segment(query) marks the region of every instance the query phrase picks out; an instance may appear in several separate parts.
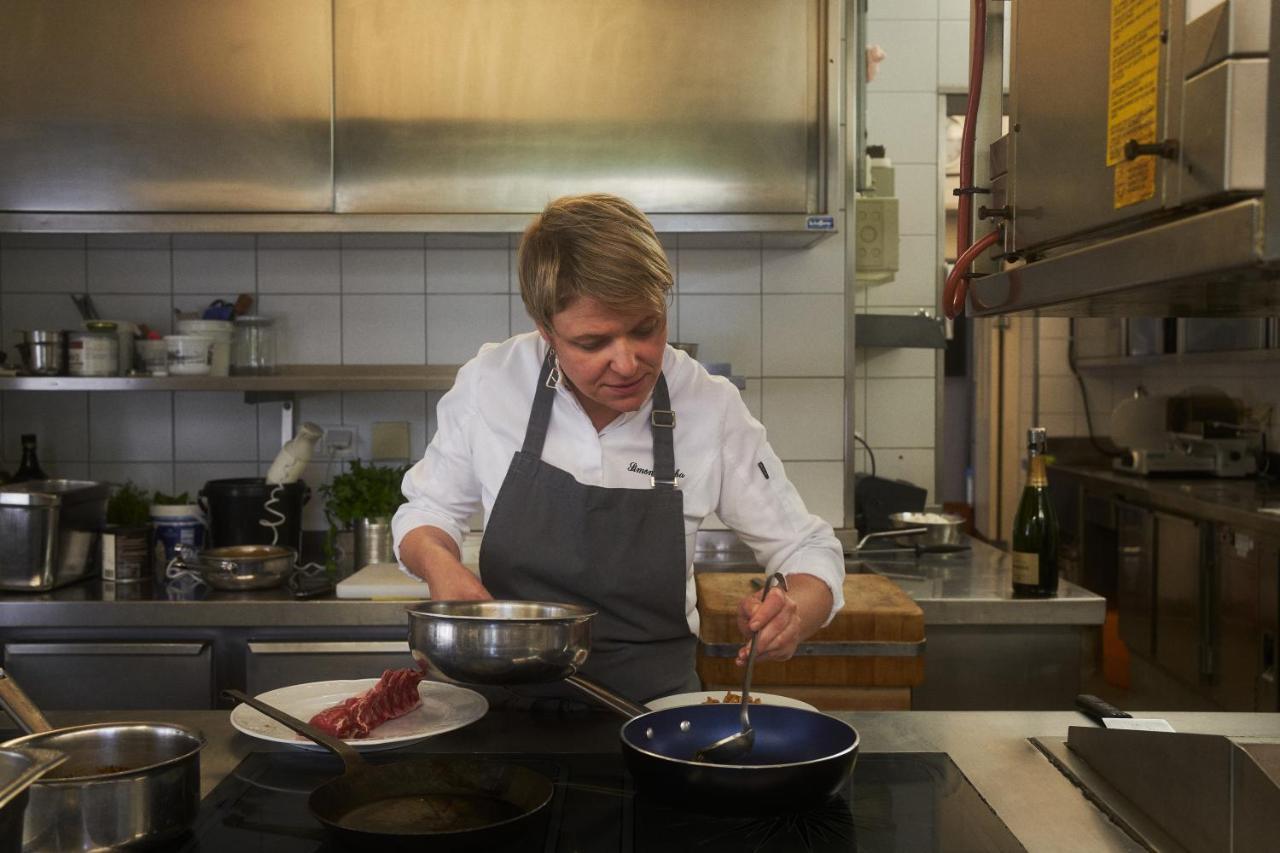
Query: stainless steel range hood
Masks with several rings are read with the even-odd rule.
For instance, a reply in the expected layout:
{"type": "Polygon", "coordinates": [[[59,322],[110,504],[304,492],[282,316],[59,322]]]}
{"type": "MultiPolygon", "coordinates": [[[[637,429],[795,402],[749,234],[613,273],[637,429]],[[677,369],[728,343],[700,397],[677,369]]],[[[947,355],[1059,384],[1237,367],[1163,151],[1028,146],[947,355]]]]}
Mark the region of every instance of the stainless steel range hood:
{"type": "Polygon", "coordinates": [[[1122,29],[1133,22],[1111,17],[1122,4],[1064,4],[1054,0],[1014,0],[1010,132],[992,147],[992,209],[1006,212],[1003,270],[971,280],[969,310],[975,316],[1037,312],[1045,316],[1231,316],[1280,314],[1280,0],[1139,0],[1124,8],[1145,9],[1150,16],[1145,34],[1122,29]],[[1109,133],[1123,141],[1144,131],[1116,127],[1115,95],[1115,46],[1126,39],[1159,61],[1150,78],[1148,135],[1122,157],[1108,156],[1109,133]]]}
{"type": "Polygon", "coordinates": [[[568,192],[609,191],[629,197],[650,214],[660,231],[697,233],[762,232],[809,242],[836,229],[843,204],[843,159],[840,154],[844,0],[620,0],[606,4],[584,0],[285,0],[123,0],[109,4],[65,0],[0,0],[0,231],[402,231],[518,233],[548,199],[568,192]]]}

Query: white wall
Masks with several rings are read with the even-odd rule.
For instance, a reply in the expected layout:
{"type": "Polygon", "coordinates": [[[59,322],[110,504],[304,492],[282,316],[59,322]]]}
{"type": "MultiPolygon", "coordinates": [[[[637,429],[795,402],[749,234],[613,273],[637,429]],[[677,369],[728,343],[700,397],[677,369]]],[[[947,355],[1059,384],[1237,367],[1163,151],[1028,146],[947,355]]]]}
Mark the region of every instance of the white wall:
{"type": "MultiPolygon", "coordinates": [[[[887,55],[867,89],[867,127],[869,144],[883,144],[895,168],[896,194],[900,201],[900,270],[893,282],[860,288],[856,312],[913,314],[922,307],[937,315],[944,268],[940,242],[942,230],[942,93],[966,90],[969,3],[964,0],[869,0],[866,42],[879,45],[887,55]]],[[[909,480],[930,490],[930,500],[936,500],[935,466],[936,418],[940,404],[936,352],[925,350],[857,350],[855,407],[856,427],[874,448],[879,475],[909,480]]],[[[864,450],[857,455],[858,470],[870,471],[864,450]]]]}
{"type": "MultiPolygon", "coordinates": [[[[443,364],[464,362],[484,343],[532,328],[516,291],[513,236],[443,237],[432,235],[0,235],[0,342],[14,362],[14,329],[79,328],[80,320],[68,293],[90,293],[102,317],[134,320],[169,333],[174,310],[192,311],[241,292],[255,294],[256,312],[278,317],[280,363],[341,364],[443,364]]],[[[833,237],[805,250],[765,248],[759,236],[744,235],[727,238],[665,237],[677,278],[670,338],[698,342],[703,361],[727,361],[748,380],[745,395],[811,509],[838,526],[843,522],[843,240],[833,237]]],[[[20,433],[36,432],[45,469],[52,474],[118,481],[130,478],[148,488],[196,491],[207,479],[262,474],[279,447],[280,404],[246,405],[239,393],[181,392],[5,392],[0,399],[0,459],[10,472],[18,465],[20,433]]],[[[367,458],[373,422],[409,421],[413,455],[420,456],[433,432],[436,392],[349,392],[299,395],[297,417],[326,425],[355,425],[362,457],[367,458]]],[[[331,473],[324,462],[313,464],[304,477],[314,489],[331,473]]],[[[308,506],[306,526],[323,527],[320,500],[308,506]]]]}

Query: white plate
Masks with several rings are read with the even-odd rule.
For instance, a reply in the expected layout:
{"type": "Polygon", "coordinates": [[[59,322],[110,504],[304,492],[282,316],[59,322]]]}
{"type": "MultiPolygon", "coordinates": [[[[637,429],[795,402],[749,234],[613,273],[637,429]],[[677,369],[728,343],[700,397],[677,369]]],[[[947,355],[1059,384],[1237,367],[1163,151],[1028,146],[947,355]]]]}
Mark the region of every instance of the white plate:
{"type": "MultiPolygon", "coordinates": [[[[658,698],[647,703],[647,707],[655,711],[669,708],[705,704],[708,698],[713,698],[722,703],[727,691],[711,691],[678,694],[658,698]]],[[[753,691],[751,695],[752,699],[760,698],[760,704],[775,705],[817,711],[816,707],[808,703],[788,697],[769,693],[760,693],[753,691]]]]}
{"type": "MultiPolygon", "coordinates": [[[[489,708],[484,697],[472,690],[443,682],[423,681],[417,686],[422,703],[409,713],[385,723],[373,730],[368,738],[350,739],[344,741],[361,752],[391,749],[417,742],[431,736],[461,728],[481,718],[489,708]]],[[[379,679],[363,679],[314,682],[290,686],[262,693],[255,698],[306,722],[316,714],[372,687],[379,679]]],[[[325,749],[242,703],[231,712],[230,720],[234,728],[246,735],[268,741],[318,751],[325,749]]]]}

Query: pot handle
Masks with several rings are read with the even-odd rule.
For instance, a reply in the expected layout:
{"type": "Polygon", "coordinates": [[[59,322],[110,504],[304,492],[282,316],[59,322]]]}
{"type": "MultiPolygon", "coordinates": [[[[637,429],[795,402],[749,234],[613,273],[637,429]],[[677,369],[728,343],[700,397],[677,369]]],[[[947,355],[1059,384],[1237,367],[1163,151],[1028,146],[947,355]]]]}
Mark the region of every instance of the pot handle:
{"type": "Polygon", "coordinates": [[[223,690],[223,696],[244,703],[293,731],[324,747],[341,759],[347,773],[364,768],[366,764],[359,752],[341,740],[325,733],[312,725],[290,715],[275,707],[234,689],[223,690]]]}
{"type": "Polygon", "coordinates": [[[582,674],[566,676],[564,680],[582,692],[629,720],[643,714],[649,713],[650,709],[623,697],[596,681],[582,674]]]}
{"type": "Polygon", "coordinates": [[[37,707],[13,679],[0,667],[0,703],[26,733],[41,733],[51,731],[52,727],[37,707]]]}

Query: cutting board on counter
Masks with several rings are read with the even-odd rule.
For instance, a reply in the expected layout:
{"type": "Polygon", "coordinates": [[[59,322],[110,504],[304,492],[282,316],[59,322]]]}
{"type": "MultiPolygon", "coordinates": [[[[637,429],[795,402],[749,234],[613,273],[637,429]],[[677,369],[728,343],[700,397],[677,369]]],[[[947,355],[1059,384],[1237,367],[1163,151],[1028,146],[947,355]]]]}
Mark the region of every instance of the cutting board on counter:
{"type": "Polygon", "coordinates": [[[430,597],[428,585],[424,581],[412,579],[403,572],[396,563],[375,563],[362,568],[336,585],[336,596],[341,599],[384,600],[422,600],[430,597]]]}
{"type": "MultiPolygon", "coordinates": [[[[910,687],[922,683],[924,672],[924,618],[920,607],[892,581],[876,574],[849,574],[844,581],[845,606],[830,623],[806,641],[802,653],[785,662],[757,661],[752,682],[761,685],[794,685],[858,687],[910,687]],[[875,645],[855,647],[855,643],[875,645]]],[[[742,673],[732,658],[719,653],[744,642],[737,624],[737,603],[744,596],[754,591],[750,581],[763,579],[763,574],[731,572],[702,572],[696,578],[701,625],[698,672],[705,684],[741,684],[742,673]]]]}

